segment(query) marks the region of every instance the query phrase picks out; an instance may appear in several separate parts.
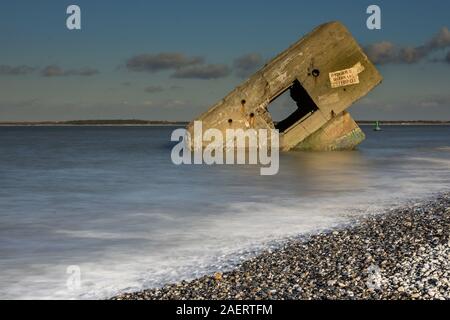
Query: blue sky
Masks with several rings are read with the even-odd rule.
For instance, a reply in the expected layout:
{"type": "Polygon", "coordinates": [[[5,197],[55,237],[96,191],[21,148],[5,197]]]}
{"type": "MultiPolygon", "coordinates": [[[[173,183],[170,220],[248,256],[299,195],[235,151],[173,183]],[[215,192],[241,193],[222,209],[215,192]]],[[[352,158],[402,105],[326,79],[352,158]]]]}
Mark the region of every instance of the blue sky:
{"type": "MultiPolygon", "coordinates": [[[[263,61],[270,59],[321,23],[338,20],[344,23],[363,47],[387,41],[396,48],[424,46],[439,34],[445,41],[447,34],[441,29],[450,25],[450,2],[438,0],[420,1],[266,1],[100,1],[63,1],[59,0],[23,1],[17,0],[0,3],[0,121],[23,120],[111,119],[123,118],[189,120],[205,110],[244,80],[240,71],[250,71],[263,61]],[[374,31],[366,29],[366,7],[371,4],[378,4],[382,10],[382,29],[374,31]],[[71,4],[80,5],[82,15],[82,30],[70,31],[66,28],[66,7],[71,4]],[[168,53],[171,63],[180,63],[185,69],[181,72],[174,67],[154,65],[168,53]],[[238,58],[248,69],[242,70],[236,62],[238,58]]],[[[385,80],[383,84],[350,109],[356,119],[450,119],[450,62],[444,59],[450,50],[450,42],[444,43],[417,61],[406,63],[397,59],[377,65],[385,80]]]]}

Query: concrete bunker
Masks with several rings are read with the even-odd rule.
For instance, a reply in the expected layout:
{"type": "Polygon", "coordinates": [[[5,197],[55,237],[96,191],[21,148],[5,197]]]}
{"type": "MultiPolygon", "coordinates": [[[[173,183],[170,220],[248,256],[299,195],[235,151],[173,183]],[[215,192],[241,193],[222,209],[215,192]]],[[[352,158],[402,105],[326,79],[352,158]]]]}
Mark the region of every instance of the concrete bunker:
{"type": "MultiPolygon", "coordinates": [[[[366,137],[347,111],[351,105],[369,92],[382,81],[381,75],[346,28],[340,22],[330,22],[320,26],[279,54],[258,71],[196,119],[202,121],[204,130],[211,128],[219,130],[224,134],[227,129],[271,129],[278,128],[280,132],[280,147],[282,151],[297,150],[314,150],[321,151],[354,149],[366,137]],[[269,110],[269,104],[286,92],[290,94],[297,106],[294,112],[281,121],[275,123],[269,110]]],[[[193,135],[194,120],[186,128],[193,135]]]]}

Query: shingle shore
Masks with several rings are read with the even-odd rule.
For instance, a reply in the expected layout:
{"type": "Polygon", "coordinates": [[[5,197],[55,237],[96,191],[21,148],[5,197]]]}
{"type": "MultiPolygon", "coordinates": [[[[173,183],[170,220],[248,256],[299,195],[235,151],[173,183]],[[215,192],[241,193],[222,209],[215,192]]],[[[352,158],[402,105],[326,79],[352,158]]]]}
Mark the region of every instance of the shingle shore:
{"type": "Polygon", "coordinates": [[[140,292],[122,294],[112,299],[318,299],[450,299],[450,194],[442,194],[427,202],[396,209],[384,214],[370,216],[362,219],[358,224],[346,228],[312,236],[305,241],[292,240],[273,252],[269,250],[243,263],[233,271],[205,276],[191,281],[186,281],[140,292]]]}

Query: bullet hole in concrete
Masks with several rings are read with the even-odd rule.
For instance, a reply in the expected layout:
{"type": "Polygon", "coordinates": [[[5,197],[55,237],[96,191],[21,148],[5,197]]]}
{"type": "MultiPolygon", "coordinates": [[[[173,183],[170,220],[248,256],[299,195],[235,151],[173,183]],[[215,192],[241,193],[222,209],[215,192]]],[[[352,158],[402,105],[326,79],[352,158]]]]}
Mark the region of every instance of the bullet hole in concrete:
{"type": "Polygon", "coordinates": [[[253,118],[254,117],[254,113],[250,113],[250,118],[253,118]]]}
{"type": "Polygon", "coordinates": [[[316,69],[314,69],[313,71],[312,69],[312,74],[314,77],[318,77],[320,74],[320,70],[316,69]]]}
{"type": "Polygon", "coordinates": [[[232,124],[233,120],[232,119],[228,119],[228,123],[231,124],[232,124]]]}
{"type": "Polygon", "coordinates": [[[243,106],[246,102],[246,100],[244,98],[242,101],[241,99],[241,103],[243,106]]]}

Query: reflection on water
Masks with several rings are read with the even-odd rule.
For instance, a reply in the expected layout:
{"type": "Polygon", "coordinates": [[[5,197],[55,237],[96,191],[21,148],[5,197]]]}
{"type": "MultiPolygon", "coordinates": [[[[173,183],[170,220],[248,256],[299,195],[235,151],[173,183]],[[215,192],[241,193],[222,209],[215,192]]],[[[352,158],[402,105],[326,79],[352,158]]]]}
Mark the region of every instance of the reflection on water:
{"type": "Polygon", "coordinates": [[[308,184],[308,188],[310,188],[316,192],[325,191],[331,192],[346,191],[355,191],[368,186],[367,176],[371,173],[367,171],[371,169],[367,159],[362,156],[360,152],[354,151],[348,151],[344,152],[312,152],[310,153],[304,152],[288,155],[293,158],[289,165],[290,170],[295,175],[297,179],[302,180],[308,184]]]}
{"type": "Polygon", "coordinates": [[[240,257],[270,241],[330,227],[347,221],[351,217],[382,210],[410,199],[421,198],[450,187],[450,126],[386,126],[381,133],[366,129],[367,139],[356,152],[294,152],[281,154],[279,175],[273,176],[259,176],[259,166],[174,166],[170,159],[170,127],[0,127],[0,271],[0,298],[80,298],[107,297],[120,290],[153,286],[187,277],[192,277],[239,261],[240,257]],[[77,291],[68,291],[66,267],[77,264],[81,269],[82,287],[77,291]]]}

